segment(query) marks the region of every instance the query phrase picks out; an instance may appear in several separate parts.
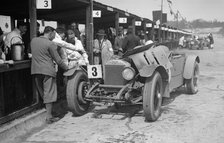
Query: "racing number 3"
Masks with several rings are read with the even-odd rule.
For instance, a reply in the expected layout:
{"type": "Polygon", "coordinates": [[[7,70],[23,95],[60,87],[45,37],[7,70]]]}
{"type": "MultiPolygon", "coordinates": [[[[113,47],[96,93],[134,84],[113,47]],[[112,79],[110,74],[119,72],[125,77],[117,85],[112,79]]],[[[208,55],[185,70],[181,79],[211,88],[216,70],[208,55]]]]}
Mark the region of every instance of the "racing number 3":
{"type": "Polygon", "coordinates": [[[96,77],[97,75],[97,68],[96,67],[92,67],[92,76],[96,77]]]}
{"type": "Polygon", "coordinates": [[[87,66],[88,78],[93,79],[98,78],[102,78],[102,69],[101,65],[89,65],[87,66]]]}
{"type": "Polygon", "coordinates": [[[46,0],[44,0],[44,7],[48,7],[48,1],[46,0]]]}

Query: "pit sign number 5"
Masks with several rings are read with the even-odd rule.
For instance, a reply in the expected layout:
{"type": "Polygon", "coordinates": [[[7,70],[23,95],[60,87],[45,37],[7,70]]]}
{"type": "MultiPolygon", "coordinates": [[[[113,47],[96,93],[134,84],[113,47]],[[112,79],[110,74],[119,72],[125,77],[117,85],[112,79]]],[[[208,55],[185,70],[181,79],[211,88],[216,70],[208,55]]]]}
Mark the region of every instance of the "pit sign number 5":
{"type": "Polygon", "coordinates": [[[88,65],[87,70],[88,74],[88,78],[92,79],[95,78],[102,78],[102,69],[101,65],[88,65]]]}

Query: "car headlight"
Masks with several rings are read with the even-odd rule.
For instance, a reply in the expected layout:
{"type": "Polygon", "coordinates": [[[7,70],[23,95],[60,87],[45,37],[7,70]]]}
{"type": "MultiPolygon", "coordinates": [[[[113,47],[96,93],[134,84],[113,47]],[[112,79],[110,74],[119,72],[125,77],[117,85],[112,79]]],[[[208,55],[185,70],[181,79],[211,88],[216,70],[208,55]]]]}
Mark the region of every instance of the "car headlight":
{"type": "Polygon", "coordinates": [[[130,80],[134,78],[135,74],[135,70],[134,69],[130,67],[127,67],[125,68],[124,69],[122,72],[122,75],[125,80],[130,80]]]}

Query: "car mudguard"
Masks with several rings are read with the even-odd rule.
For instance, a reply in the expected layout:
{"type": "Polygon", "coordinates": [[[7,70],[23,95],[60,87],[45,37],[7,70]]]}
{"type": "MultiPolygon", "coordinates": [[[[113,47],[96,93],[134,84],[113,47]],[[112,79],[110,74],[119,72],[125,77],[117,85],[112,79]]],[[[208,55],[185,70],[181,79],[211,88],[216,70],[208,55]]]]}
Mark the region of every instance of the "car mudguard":
{"type": "Polygon", "coordinates": [[[198,61],[196,62],[200,63],[200,60],[198,56],[194,55],[191,55],[187,56],[185,63],[183,75],[184,79],[191,79],[193,74],[195,61],[198,61]]]}
{"type": "Polygon", "coordinates": [[[166,69],[162,66],[156,65],[148,65],[146,66],[145,66],[141,69],[139,71],[140,76],[145,77],[149,77],[153,75],[154,71],[158,71],[162,77],[163,79],[165,79],[163,78],[168,79],[169,76],[167,72],[166,73],[166,69]]]}
{"type": "Polygon", "coordinates": [[[87,72],[84,68],[80,66],[77,66],[73,68],[68,70],[69,71],[64,72],[64,74],[63,75],[67,77],[72,76],[76,71],[81,70],[87,73],[87,72]]]}
{"type": "Polygon", "coordinates": [[[146,66],[145,66],[141,69],[139,71],[140,76],[144,77],[148,77],[152,76],[152,75],[157,67],[156,65],[148,65],[146,66]]]}

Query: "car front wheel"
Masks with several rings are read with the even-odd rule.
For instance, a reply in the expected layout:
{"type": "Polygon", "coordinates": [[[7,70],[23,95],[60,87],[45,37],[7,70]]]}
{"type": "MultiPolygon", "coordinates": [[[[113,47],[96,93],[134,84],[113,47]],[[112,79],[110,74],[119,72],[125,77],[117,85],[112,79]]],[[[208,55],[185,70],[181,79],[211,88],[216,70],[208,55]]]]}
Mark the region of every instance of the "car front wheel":
{"type": "Polygon", "coordinates": [[[86,113],[87,113],[88,109],[89,109],[90,103],[84,99],[88,89],[88,85],[87,83],[88,79],[86,74],[82,71],[78,71],[71,77],[70,77],[68,81],[66,95],[67,93],[67,101],[69,110],[76,116],[80,116],[86,113]]]}
{"type": "Polygon", "coordinates": [[[143,91],[143,108],[146,121],[156,121],[159,117],[161,113],[161,106],[162,100],[163,88],[161,75],[157,72],[155,72],[153,76],[146,79],[145,85],[143,91]]]}

